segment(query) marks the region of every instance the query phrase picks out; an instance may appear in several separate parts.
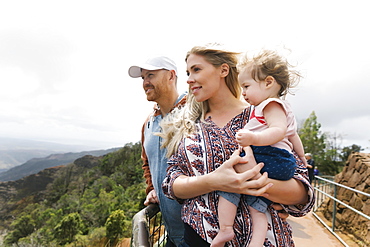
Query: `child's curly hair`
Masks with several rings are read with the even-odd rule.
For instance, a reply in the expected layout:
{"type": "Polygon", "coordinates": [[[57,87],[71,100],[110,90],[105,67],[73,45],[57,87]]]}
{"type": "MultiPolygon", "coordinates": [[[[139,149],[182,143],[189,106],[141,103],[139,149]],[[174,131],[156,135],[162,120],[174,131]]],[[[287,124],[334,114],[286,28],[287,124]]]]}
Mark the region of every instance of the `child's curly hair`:
{"type": "Polygon", "coordinates": [[[272,76],[277,82],[281,87],[281,88],[278,94],[279,97],[285,97],[288,93],[292,93],[290,89],[294,88],[300,80],[301,76],[299,72],[295,70],[292,70],[293,66],[285,59],[275,51],[269,50],[262,50],[259,54],[251,58],[248,57],[247,54],[242,58],[238,65],[239,73],[248,66],[251,70],[251,76],[258,82],[264,80],[268,76],[272,76]]]}

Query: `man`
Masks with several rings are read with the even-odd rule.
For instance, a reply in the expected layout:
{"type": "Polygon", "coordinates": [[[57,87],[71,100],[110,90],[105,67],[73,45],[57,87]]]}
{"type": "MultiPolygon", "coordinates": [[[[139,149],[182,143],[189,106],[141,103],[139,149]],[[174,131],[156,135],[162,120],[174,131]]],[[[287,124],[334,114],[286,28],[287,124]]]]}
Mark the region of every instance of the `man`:
{"type": "Polygon", "coordinates": [[[312,158],[312,154],[310,153],[306,153],[305,156],[306,159],[308,164],[307,167],[309,179],[309,180],[312,185],[312,182],[314,178],[314,173],[315,167],[314,160],[312,158]]]}
{"type": "Polygon", "coordinates": [[[170,58],[163,57],[155,57],[148,60],[144,64],[130,67],[128,73],[133,78],[141,77],[143,80],[143,87],[148,101],[157,102],[153,112],[145,122],[142,129],[142,155],[144,175],[147,184],[145,205],[152,203],[158,203],[160,208],[165,226],[168,234],[166,247],[178,246],[182,237],[184,232],[183,223],[181,219],[181,205],[177,202],[166,197],[163,192],[161,186],[166,174],[167,165],[166,150],[160,148],[161,144],[161,138],[152,134],[160,131],[160,123],[162,119],[176,107],[180,107],[185,103],[186,99],[185,94],[179,96],[177,89],[177,70],[176,65],[170,58]]]}

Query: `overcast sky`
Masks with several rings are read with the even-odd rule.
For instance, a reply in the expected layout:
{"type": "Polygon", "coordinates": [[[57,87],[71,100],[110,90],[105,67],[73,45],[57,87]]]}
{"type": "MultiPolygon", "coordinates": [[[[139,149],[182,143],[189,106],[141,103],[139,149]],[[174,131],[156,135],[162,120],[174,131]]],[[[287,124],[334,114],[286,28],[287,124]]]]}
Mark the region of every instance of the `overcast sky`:
{"type": "Polygon", "coordinates": [[[368,33],[370,20],[367,1],[252,1],[220,1],[216,0],[156,1],[49,1],[14,1],[0,1],[0,136],[52,141],[70,144],[82,144],[102,148],[122,146],[126,143],[139,141],[142,122],[151,111],[153,103],[147,102],[140,79],[131,79],[126,71],[132,65],[154,55],[167,55],[178,63],[180,92],[186,90],[185,55],[193,46],[213,42],[221,43],[238,52],[262,49],[288,47],[291,51],[288,58],[304,75],[294,95],[289,97],[298,122],[302,122],[314,110],[323,131],[340,136],[338,145],[345,146],[356,144],[365,148],[370,146],[370,37],[368,33]]]}

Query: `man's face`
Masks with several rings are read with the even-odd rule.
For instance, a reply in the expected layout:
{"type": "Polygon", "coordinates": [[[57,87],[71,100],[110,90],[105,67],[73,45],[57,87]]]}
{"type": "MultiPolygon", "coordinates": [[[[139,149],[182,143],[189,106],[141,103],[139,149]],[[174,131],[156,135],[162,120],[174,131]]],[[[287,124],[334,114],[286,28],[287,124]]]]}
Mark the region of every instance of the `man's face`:
{"type": "Polygon", "coordinates": [[[161,97],[166,97],[167,93],[169,90],[169,86],[170,71],[164,70],[165,69],[155,70],[147,70],[143,69],[141,75],[141,76],[143,80],[143,88],[147,96],[147,100],[149,101],[153,101],[157,102],[159,101],[161,97]]]}

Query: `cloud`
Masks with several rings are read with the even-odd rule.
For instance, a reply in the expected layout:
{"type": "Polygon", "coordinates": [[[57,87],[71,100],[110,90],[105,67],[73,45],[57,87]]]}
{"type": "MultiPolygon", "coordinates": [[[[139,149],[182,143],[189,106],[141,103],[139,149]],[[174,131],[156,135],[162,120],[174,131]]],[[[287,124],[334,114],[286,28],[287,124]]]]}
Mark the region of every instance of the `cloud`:
{"type": "Polygon", "coordinates": [[[7,1],[0,3],[0,135],[12,135],[69,141],[73,139],[89,143],[122,143],[139,141],[141,125],[152,109],[153,103],[146,101],[140,79],[130,78],[127,73],[128,67],[153,55],[167,55],[175,60],[179,68],[179,87],[181,92],[187,89],[184,59],[187,51],[193,46],[213,42],[220,42],[238,51],[244,51],[285,46],[291,50],[290,58],[304,74],[304,78],[299,85],[295,95],[288,98],[299,121],[305,119],[315,111],[323,130],[342,134],[349,146],[352,141],[366,146],[370,138],[369,107],[370,78],[367,74],[370,62],[366,55],[370,53],[370,38],[365,31],[370,20],[365,6],[334,1],[265,1],[261,2],[235,1],[226,5],[221,1],[180,1],[175,4],[171,1],[154,2],[145,0],[140,2],[120,1],[99,2],[89,1],[67,1],[59,2],[34,0],[36,1],[7,1]]]}
{"type": "MultiPolygon", "coordinates": [[[[24,75],[39,79],[39,90],[49,93],[49,92],[53,93],[55,89],[54,85],[67,79],[70,69],[67,62],[67,58],[71,50],[67,42],[62,37],[54,35],[52,32],[32,31],[20,29],[13,30],[0,31],[0,65],[5,66],[9,68],[18,69],[22,71],[24,75]]],[[[26,79],[18,82],[27,85],[26,79]]],[[[4,77],[2,80],[6,82],[4,77]]],[[[10,83],[5,84],[9,85],[10,83]]]]}

